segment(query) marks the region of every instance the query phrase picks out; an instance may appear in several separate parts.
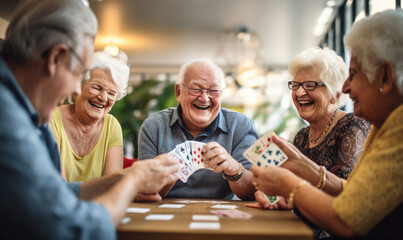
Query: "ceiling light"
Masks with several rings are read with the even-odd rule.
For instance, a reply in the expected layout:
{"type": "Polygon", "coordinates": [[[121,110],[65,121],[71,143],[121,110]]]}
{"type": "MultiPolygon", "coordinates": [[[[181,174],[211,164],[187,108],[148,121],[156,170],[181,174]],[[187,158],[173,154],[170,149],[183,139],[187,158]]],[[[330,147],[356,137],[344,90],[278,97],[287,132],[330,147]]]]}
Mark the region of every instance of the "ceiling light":
{"type": "Polygon", "coordinates": [[[112,45],[106,45],[104,49],[104,51],[115,57],[118,56],[119,52],[120,51],[118,46],[114,45],[110,44],[112,45]]]}

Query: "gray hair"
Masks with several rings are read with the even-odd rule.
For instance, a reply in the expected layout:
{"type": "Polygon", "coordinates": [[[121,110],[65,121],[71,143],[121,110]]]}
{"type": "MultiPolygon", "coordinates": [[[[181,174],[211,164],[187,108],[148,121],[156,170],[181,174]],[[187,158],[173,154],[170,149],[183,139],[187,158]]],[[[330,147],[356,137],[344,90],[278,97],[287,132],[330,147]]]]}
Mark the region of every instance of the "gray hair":
{"type": "Polygon", "coordinates": [[[83,82],[84,83],[89,80],[92,73],[92,70],[96,69],[109,70],[111,74],[113,80],[117,87],[120,94],[118,100],[122,99],[126,95],[127,91],[128,82],[130,73],[130,68],[127,63],[128,58],[126,54],[122,51],[119,52],[118,56],[115,57],[104,51],[98,51],[93,54],[92,62],[88,73],[83,82]]]}
{"type": "Polygon", "coordinates": [[[350,51],[352,57],[356,58],[356,59],[371,84],[374,81],[376,73],[380,69],[381,65],[387,62],[393,65],[396,77],[395,82],[400,94],[403,95],[403,30],[403,11],[399,9],[400,10],[388,10],[374,14],[355,23],[349,33],[345,36],[344,41],[348,50],[350,51]]]}
{"type": "Polygon", "coordinates": [[[342,93],[342,87],[344,83],[348,76],[348,70],[346,65],[341,57],[336,54],[333,50],[325,48],[326,49],[322,49],[318,47],[314,47],[306,49],[302,52],[292,60],[289,66],[289,71],[293,78],[299,70],[308,68],[313,67],[315,71],[319,71],[319,75],[320,81],[324,83],[327,89],[331,95],[337,99],[337,95],[340,94],[340,96],[336,103],[337,107],[341,107],[344,106],[348,98],[348,95],[342,93]]]}
{"type": "MultiPolygon", "coordinates": [[[[42,55],[53,46],[60,43],[64,43],[75,50],[78,54],[83,52],[83,39],[86,35],[95,38],[97,31],[97,20],[93,12],[80,1],[76,0],[28,0],[21,6],[18,9],[11,20],[6,32],[6,37],[3,52],[5,57],[21,63],[26,63],[35,58],[42,55]]],[[[73,68],[73,64],[71,64],[70,68],[73,68]]]]}
{"type": "Polygon", "coordinates": [[[187,71],[188,67],[196,63],[206,65],[216,70],[216,74],[219,78],[219,82],[222,89],[223,88],[225,87],[225,76],[221,68],[211,60],[207,58],[198,58],[193,60],[192,60],[183,64],[180,69],[178,76],[178,78],[176,84],[182,84],[184,80],[185,75],[187,71]]]}

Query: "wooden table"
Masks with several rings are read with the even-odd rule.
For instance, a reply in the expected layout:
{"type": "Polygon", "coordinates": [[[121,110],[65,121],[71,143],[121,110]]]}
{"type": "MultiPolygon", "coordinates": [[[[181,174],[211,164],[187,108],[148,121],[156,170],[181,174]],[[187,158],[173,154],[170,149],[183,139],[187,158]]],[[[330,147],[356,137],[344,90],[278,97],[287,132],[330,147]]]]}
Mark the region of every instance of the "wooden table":
{"type": "MultiPolygon", "coordinates": [[[[222,240],[229,239],[233,240],[278,239],[312,239],[313,234],[311,229],[294,214],[290,211],[271,211],[252,208],[244,206],[245,203],[253,203],[242,201],[225,201],[230,202],[223,205],[237,205],[239,210],[252,214],[252,218],[248,219],[243,219],[221,218],[218,221],[221,226],[219,230],[201,230],[189,229],[189,223],[194,222],[191,215],[200,214],[213,214],[209,211],[217,209],[210,208],[217,203],[208,202],[196,203],[187,203],[184,207],[176,209],[172,208],[158,208],[163,204],[171,204],[184,199],[165,199],[160,202],[148,203],[131,203],[129,207],[144,208],[151,208],[147,213],[127,213],[127,217],[130,217],[130,222],[120,225],[117,229],[118,239],[156,239],[160,240],[165,239],[179,240],[183,239],[190,240],[206,239],[211,240],[222,240]],[[145,220],[145,217],[150,214],[174,214],[174,218],[168,221],[156,220],[145,220]]],[[[204,199],[192,199],[199,201],[204,199]]],[[[209,200],[205,199],[205,201],[215,201],[209,200]]]]}

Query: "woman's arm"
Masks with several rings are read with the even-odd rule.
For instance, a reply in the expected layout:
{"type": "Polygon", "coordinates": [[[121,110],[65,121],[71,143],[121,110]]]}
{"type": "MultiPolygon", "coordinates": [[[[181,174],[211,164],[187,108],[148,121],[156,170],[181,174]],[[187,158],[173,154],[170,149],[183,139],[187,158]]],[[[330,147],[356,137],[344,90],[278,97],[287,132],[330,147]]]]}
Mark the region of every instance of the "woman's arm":
{"type": "Polygon", "coordinates": [[[120,146],[116,146],[108,149],[107,152],[105,161],[105,165],[103,171],[102,176],[105,176],[115,172],[119,171],[123,169],[123,148],[120,146]]]}
{"type": "Polygon", "coordinates": [[[256,184],[258,188],[266,194],[273,196],[277,195],[289,198],[289,204],[293,204],[308,220],[332,233],[342,236],[353,236],[357,234],[354,231],[340,219],[333,209],[332,203],[334,198],[313,186],[309,184],[299,184],[304,181],[304,180],[294,174],[287,169],[275,167],[269,167],[265,168],[253,166],[251,170],[254,175],[253,180],[256,184]],[[291,193],[295,194],[292,200],[289,197],[291,193]]]}

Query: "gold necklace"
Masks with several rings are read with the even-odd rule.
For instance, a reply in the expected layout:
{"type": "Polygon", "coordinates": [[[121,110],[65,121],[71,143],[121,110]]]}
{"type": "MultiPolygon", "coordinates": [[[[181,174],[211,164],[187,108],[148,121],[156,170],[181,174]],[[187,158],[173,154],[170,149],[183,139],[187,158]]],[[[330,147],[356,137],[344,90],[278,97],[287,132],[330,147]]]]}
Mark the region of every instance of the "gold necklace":
{"type": "Polygon", "coordinates": [[[336,109],[336,110],[333,115],[325,129],[319,137],[320,138],[318,138],[314,140],[312,137],[312,131],[310,128],[310,139],[311,143],[316,144],[326,133],[331,124],[339,109],[336,109]]]}

